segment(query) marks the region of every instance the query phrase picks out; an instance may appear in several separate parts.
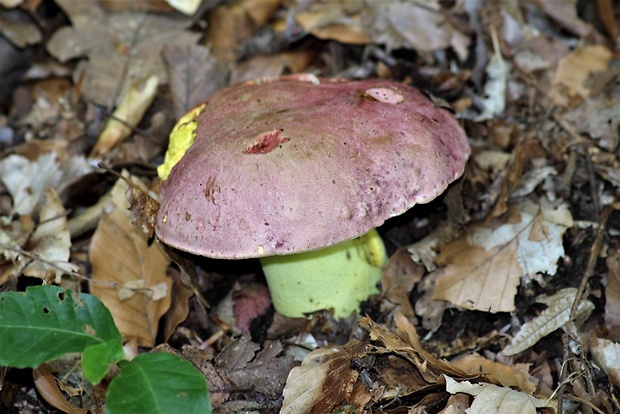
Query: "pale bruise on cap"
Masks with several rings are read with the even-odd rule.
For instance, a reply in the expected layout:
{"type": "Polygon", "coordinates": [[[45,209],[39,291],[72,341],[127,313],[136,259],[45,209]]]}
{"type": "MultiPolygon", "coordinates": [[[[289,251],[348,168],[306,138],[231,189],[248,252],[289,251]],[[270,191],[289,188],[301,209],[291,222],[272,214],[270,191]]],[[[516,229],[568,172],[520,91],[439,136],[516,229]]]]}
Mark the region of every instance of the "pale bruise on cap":
{"type": "Polygon", "coordinates": [[[188,115],[181,124],[194,142],[171,170],[161,189],[162,200],[156,231],[159,238],[173,247],[195,254],[216,258],[233,259],[282,255],[318,249],[359,236],[380,225],[388,218],[402,214],[416,204],[429,202],[443,192],[450,183],[462,175],[470,149],[465,133],[448,111],[437,107],[423,93],[412,87],[389,80],[352,81],[319,79],[309,74],[242,83],[222,90],[188,115]]]}

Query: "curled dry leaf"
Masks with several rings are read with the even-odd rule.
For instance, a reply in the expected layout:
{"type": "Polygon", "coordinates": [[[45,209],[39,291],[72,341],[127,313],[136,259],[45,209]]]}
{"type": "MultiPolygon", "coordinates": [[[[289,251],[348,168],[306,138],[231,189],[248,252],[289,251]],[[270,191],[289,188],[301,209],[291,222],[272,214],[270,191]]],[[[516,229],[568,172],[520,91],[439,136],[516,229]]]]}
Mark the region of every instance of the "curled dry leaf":
{"type": "MultiPolygon", "coordinates": [[[[569,321],[572,306],[578,290],[574,288],[567,288],[561,290],[554,295],[549,297],[542,297],[538,298],[538,302],[545,303],[548,307],[538,316],[529,322],[525,323],[507,346],[502,350],[502,354],[508,356],[517,354],[529,348],[535,344],[550,333],[562,327],[569,321]]],[[[588,300],[580,301],[577,311],[575,324],[578,326],[586,320],[594,309],[594,304],[588,300]]]]}
{"type": "Polygon", "coordinates": [[[59,386],[56,378],[52,373],[47,364],[43,364],[34,370],[33,371],[33,375],[34,383],[37,389],[42,396],[49,404],[65,413],[72,414],[86,414],[90,412],[88,409],[76,407],[68,401],[63,394],[59,386]]]}
{"type": "Polygon", "coordinates": [[[503,224],[497,225],[490,220],[470,225],[465,236],[444,247],[435,262],[446,267],[440,271],[433,299],[447,301],[464,308],[489,312],[514,312],[514,298],[521,276],[545,272],[553,276],[556,272],[558,259],[564,256],[563,242],[562,237],[567,228],[572,227],[572,217],[566,205],[562,204],[555,206],[542,198],[538,204],[527,200],[515,205],[510,206],[503,224]]]}
{"type": "MultiPolygon", "coordinates": [[[[93,272],[89,290],[102,301],[111,312],[116,324],[126,340],[136,339],[140,347],[153,347],[157,335],[158,321],[170,306],[172,281],[165,273],[170,260],[157,242],[150,244],[147,235],[131,223],[129,204],[125,196],[127,184],[119,178],[112,190],[114,209],[104,214],[91,240],[90,256],[93,272]],[[119,296],[120,287],[131,288],[132,283],[140,285],[139,289],[132,288],[136,294],[123,300],[119,296]],[[167,293],[162,297],[162,290],[167,293]]],[[[140,182],[136,177],[131,177],[133,182],[140,182]]]]}
{"type": "Polygon", "coordinates": [[[476,353],[462,357],[452,363],[469,374],[482,373],[497,380],[502,385],[506,387],[516,388],[528,394],[533,394],[536,390],[538,381],[528,373],[528,368],[529,364],[517,364],[514,366],[509,366],[500,362],[492,361],[476,353]]]}

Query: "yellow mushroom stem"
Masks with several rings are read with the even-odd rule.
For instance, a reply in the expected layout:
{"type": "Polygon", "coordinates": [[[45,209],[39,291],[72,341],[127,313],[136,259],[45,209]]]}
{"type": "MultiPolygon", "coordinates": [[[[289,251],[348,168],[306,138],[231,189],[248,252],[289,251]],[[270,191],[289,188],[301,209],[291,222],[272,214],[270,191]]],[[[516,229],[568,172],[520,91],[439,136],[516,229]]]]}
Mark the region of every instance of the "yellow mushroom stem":
{"type": "Polygon", "coordinates": [[[275,309],[281,314],[291,317],[302,317],[306,314],[323,309],[333,309],[335,318],[342,318],[359,311],[359,305],[371,295],[379,292],[377,286],[387,259],[384,243],[376,230],[372,230],[362,236],[315,251],[279,256],[268,256],[260,259],[275,309]]]}

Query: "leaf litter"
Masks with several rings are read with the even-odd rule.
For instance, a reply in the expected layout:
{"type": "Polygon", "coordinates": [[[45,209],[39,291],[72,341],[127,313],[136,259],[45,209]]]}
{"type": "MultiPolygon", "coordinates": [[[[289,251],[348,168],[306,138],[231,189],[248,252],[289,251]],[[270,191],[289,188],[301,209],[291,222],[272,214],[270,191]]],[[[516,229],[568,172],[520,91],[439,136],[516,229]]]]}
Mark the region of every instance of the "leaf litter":
{"type": "MultiPolygon", "coordinates": [[[[3,39],[11,48],[0,48],[0,258],[0,290],[13,290],[45,282],[85,290],[100,297],[112,312],[132,353],[152,349],[179,354],[200,368],[210,384],[212,404],[219,412],[251,411],[314,412],[424,411],[553,412],[578,404],[580,410],[618,411],[619,276],[619,221],[618,44],[618,6],[609,1],[588,2],[446,2],[280,1],[186,2],[179,13],[176,2],[99,2],[86,7],[79,2],[56,0],[53,8],[20,0],[0,3],[3,39]],[[436,95],[457,114],[468,133],[473,151],[466,175],[456,187],[457,204],[447,196],[387,225],[383,231],[392,257],[382,277],[382,292],[365,303],[362,315],[337,322],[325,311],[300,319],[285,318],[270,308],[262,277],[254,263],[225,264],[164,249],[152,236],[159,182],[152,173],[161,160],[169,130],[181,114],[231,82],[301,71],[327,77],[388,77],[410,83],[436,95]],[[112,180],[92,164],[102,158],[115,170],[130,169],[132,184],[112,180]],[[22,68],[3,64],[20,60],[22,68]],[[34,63],[31,50],[43,57],[34,63]]],[[[77,412],[85,407],[64,405],[61,400],[72,388],[55,369],[42,377],[55,376],[61,389],[43,393],[54,398],[54,406],[77,412]]],[[[19,392],[10,403],[20,408],[41,409],[19,392]]],[[[96,388],[90,410],[103,405],[105,389],[96,388]]],[[[0,381],[15,385],[15,379],[0,372],[0,381]]]]}

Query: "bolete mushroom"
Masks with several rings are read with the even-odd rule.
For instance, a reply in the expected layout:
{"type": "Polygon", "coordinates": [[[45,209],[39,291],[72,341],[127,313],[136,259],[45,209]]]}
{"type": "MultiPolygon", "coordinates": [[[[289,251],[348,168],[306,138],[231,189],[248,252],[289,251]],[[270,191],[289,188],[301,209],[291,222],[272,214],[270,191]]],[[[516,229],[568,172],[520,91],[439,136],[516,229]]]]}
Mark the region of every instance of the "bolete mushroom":
{"type": "Polygon", "coordinates": [[[162,179],[160,208],[156,228],[158,238],[169,245],[190,253],[220,259],[260,258],[276,311],[293,318],[321,309],[333,308],[336,317],[344,317],[359,309],[359,303],[376,291],[387,256],[382,241],[375,229],[387,219],[401,214],[416,204],[429,202],[443,192],[450,183],[462,175],[470,149],[465,133],[448,111],[437,107],[420,91],[404,84],[387,80],[354,81],[317,78],[311,75],[292,75],[278,78],[250,81],[222,89],[181,119],[172,132],[165,162],[158,170],[162,179]]]}

